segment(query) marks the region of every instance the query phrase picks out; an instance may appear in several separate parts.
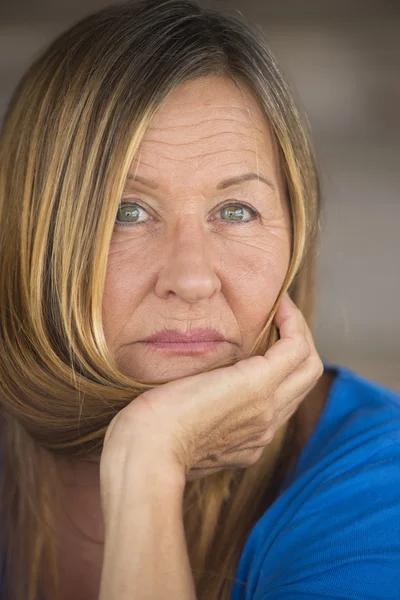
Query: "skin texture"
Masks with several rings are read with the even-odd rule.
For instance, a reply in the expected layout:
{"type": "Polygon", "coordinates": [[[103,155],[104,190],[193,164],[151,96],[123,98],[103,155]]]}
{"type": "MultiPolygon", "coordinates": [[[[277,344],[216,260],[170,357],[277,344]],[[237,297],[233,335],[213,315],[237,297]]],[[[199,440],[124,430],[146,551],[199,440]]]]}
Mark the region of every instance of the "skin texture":
{"type": "MultiPolygon", "coordinates": [[[[157,190],[127,179],[121,202],[138,202],[141,208],[137,218],[145,224],[116,224],[110,248],[103,304],[103,319],[107,343],[120,369],[127,374],[142,379],[174,379],[198,373],[215,362],[230,357],[245,358],[265,323],[283,283],[290,261],[290,222],[288,205],[284,194],[275,145],[266,119],[249,90],[244,86],[239,89],[229,80],[214,76],[186,83],[176,90],[159,110],[145,135],[129,173],[157,181],[157,190]],[[185,332],[197,327],[214,327],[228,340],[216,351],[200,356],[170,356],[139,342],[162,328],[175,328],[185,332]],[[245,223],[230,221],[221,208],[233,202],[245,202],[260,213],[254,218],[243,206],[245,223]],[[216,189],[220,181],[250,172],[258,173],[267,179],[270,186],[257,180],[247,181],[222,189],[216,189]]],[[[98,599],[103,553],[104,529],[100,498],[99,466],[59,458],[59,472],[63,484],[65,511],[58,516],[60,546],[62,550],[60,567],[62,600],[98,599]],[[89,537],[86,541],[75,527],[89,537]]],[[[44,563],[42,585],[46,600],[52,596],[44,563]]]]}
{"type": "MultiPolygon", "coordinates": [[[[139,202],[146,210],[140,210],[138,218],[143,224],[116,225],[110,249],[103,303],[103,317],[106,338],[119,367],[126,374],[144,379],[169,379],[195,374],[220,359],[248,356],[252,344],[262,329],[282,285],[290,260],[290,221],[273,140],[267,122],[256,101],[246,88],[239,89],[229,80],[216,76],[185,83],[174,93],[156,115],[141,144],[139,155],[132,164],[130,173],[157,181],[157,191],[127,178],[122,201],[139,202]],[[212,327],[223,333],[227,341],[216,351],[203,356],[171,356],[137,342],[164,328],[175,328],[185,332],[196,327],[212,327]],[[247,224],[231,221],[220,207],[234,201],[247,203],[261,215],[247,224]],[[243,182],[222,190],[217,189],[218,182],[249,172],[258,172],[270,182],[271,186],[257,180],[243,182]]],[[[252,216],[245,210],[242,219],[247,221],[252,216]]]]}
{"type": "Polygon", "coordinates": [[[264,355],[244,359],[230,367],[178,379],[143,394],[123,408],[111,422],[106,432],[100,465],[101,496],[106,532],[100,594],[100,600],[176,600],[196,600],[196,590],[191,570],[183,525],[182,503],[186,480],[209,475],[209,469],[230,467],[235,469],[254,465],[261,457],[263,450],[313,387],[324,370],[303,315],[286,293],[279,304],[274,319],[281,337],[264,355]]]}

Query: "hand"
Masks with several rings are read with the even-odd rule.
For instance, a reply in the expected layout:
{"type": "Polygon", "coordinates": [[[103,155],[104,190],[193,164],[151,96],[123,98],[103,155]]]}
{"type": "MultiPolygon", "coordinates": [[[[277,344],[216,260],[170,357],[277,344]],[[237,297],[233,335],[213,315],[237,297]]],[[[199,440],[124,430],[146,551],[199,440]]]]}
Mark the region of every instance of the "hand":
{"type": "Polygon", "coordinates": [[[264,449],[272,440],[276,432],[291,416],[322,374],[323,366],[315,348],[311,333],[302,314],[286,293],[275,315],[275,322],[280,332],[280,339],[262,356],[256,356],[244,359],[231,366],[171,381],[140,395],[114,417],[107,430],[101,459],[103,472],[108,461],[111,469],[115,467],[115,461],[107,460],[107,456],[127,451],[130,445],[132,460],[140,448],[157,462],[157,455],[175,463],[170,467],[181,469],[187,481],[198,479],[225,468],[244,468],[255,464],[260,458],[264,449]]]}

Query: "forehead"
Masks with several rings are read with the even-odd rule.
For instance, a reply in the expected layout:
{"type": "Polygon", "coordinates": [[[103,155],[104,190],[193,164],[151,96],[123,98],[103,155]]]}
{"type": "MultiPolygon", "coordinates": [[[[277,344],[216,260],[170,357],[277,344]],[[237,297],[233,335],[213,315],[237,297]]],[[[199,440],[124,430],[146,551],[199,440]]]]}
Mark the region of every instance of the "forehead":
{"type": "Polygon", "coordinates": [[[132,165],[132,172],[152,169],[163,170],[173,176],[179,171],[178,175],[183,176],[182,167],[187,166],[192,174],[200,169],[207,171],[230,165],[237,170],[247,167],[251,169],[257,168],[257,163],[262,162],[274,167],[276,150],[268,121],[255,96],[247,85],[243,83],[237,85],[228,78],[213,75],[186,82],[177,88],[159,108],[146,131],[132,165]]]}

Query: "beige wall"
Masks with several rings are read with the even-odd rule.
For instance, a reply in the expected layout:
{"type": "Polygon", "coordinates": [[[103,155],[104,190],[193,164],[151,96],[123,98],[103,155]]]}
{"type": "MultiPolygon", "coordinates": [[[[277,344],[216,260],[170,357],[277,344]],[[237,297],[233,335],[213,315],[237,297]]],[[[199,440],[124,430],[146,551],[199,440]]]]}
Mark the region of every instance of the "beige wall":
{"type": "MultiPolygon", "coordinates": [[[[235,7],[263,28],[271,46],[284,68],[309,119],[319,159],[324,195],[323,242],[320,253],[317,308],[314,331],[321,355],[327,360],[344,364],[387,385],[400,389],[400,234],[400,6],[395,2],[376,1],[350,2],[346,0],[233,0],[223,3],[210,0],[206,4],[235,7]]],[[[7,100],[21,74],[38,51],[69,24],[92,10],[111,3],[92,0],[69,1],[55,0],[2,0],[0,7],[0,115],[4,110],[7,100]]]]}

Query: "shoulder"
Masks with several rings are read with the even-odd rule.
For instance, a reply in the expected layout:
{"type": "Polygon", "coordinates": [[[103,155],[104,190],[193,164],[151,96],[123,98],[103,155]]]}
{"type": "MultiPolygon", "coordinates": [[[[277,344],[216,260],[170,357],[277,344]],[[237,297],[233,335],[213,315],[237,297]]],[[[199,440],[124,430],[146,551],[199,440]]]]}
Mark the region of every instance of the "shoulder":
{"type": "Polygon", "coordinates": [[[310,438],[299,459],[294,479],[304,471],[314,467],[324,473],[331,465],[335,468],[348,464],[361,462],[387,446],[400,444],[400,394],[379,384],[359,375],[344,367],[336,366],[328,366],[338,372],[332,386],[323,412],[310,438]]]}
{"type": "Polygon", "coordinates": [[[351,370],[343,366],[325,364],[326,368],[336,370],[337,374],[338,389],[335,391],[340,395],[353,399],[356,405],[360,404],[364,406],[379,407],[383,407],[392,412],[396,415],[400,415],[400,392],[388,388],[378,383],[358,374],[351,370]]]}
{"type": "Polygon", "coordinates": [[[245,547],[238,573],[240,579],[247,581],[245,594],[231,597],[249,600],[315,598],[368,598],[379,599],[400,598],[400,440],[400,395],[343,368],[339,368],[337,377],[328,399],[327,406],[299,460],[294,476],[271,507],[266,512],[253,529],[245,547]]]}

